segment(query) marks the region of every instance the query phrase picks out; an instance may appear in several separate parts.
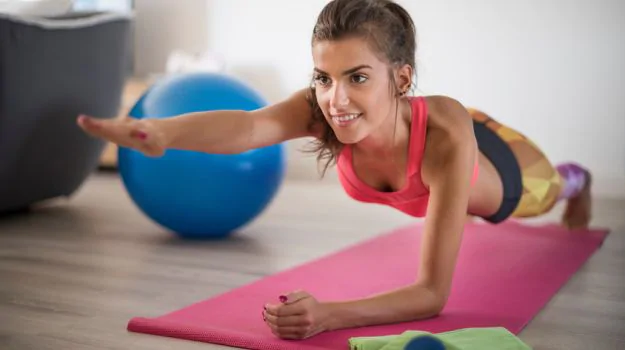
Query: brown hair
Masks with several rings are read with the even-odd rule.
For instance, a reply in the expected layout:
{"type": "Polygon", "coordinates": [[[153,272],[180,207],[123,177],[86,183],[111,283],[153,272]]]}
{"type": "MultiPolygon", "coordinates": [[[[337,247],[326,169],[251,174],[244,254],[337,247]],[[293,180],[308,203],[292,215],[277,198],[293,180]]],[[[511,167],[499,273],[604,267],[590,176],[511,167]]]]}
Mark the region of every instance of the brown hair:
{"type": "MultiPolygon", "coordinates": [[[[361,37],[366,39],[373,51],[378,53],[381,59],[390,65],[389,73],[391,84],[390,88],[392,94],[399,95],[394,79],[392,68],[407,64],[415,68],[416,36],[415,26],[408,12],[399,5],[391,0],[332,0],[321,11],[314,26],[311,43],[328,40],[338,40],[349,37],[361,37]]],[[[321,133],[320,138],[314,141],[311,151],[318,152],[317,158],[318,162],[326,158],[323,174],[330,165],[335,163],[343,145],[337,138],[331,127],[327,122],[316,99],[315,89],[313,80],[308,96],[308,100],[312,108],[311,128],[321,127],[321,133]]]]}

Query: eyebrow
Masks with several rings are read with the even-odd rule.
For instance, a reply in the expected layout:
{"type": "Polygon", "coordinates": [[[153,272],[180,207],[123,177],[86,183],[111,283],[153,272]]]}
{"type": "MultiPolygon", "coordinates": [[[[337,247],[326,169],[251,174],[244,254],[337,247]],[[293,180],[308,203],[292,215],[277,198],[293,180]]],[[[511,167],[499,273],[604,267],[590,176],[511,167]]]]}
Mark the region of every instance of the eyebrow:
{"type": "MultiPolygon", "coordinates": [[[[364,64],[346,70],[341,74],[344,75],[348,75],[357,71],[361,69],[366,68],[372,69],[372,67],[368,65],[364,65],[364,64]]],[[[315,67],[314,70],[322,74],[329,75],[328,73],[321,70],[315,67]]]]}

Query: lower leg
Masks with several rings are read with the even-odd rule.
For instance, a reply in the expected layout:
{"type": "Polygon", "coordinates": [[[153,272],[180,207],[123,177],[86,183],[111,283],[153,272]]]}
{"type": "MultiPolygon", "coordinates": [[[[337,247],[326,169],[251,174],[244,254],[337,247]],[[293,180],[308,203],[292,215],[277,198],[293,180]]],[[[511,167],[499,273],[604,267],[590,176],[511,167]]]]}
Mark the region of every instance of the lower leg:
{"type": "Polygon", "coordinates": [[[589,171],[580,165],[573,163],[565,163],[557,166],[556,168],[563,180],[563,186],[558,199],[566,199],[567,203],[565,211],[562,218],[562,223],[567,227],[571,229],[587,229],[591,218],[591,176],[589,171]]]}

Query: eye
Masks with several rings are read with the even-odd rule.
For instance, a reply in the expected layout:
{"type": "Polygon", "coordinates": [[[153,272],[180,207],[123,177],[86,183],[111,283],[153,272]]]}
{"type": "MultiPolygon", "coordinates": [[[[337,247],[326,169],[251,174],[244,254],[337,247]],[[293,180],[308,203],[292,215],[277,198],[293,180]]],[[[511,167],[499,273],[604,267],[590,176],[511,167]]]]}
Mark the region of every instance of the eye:
{"type": "Polygon", "coordinates": [[[315,75],[314,79],[315,83],[317,83],[323,86],[329,84],[329,78],[326,76],[322,75],[318,74],[320,75],[315,75]]]}
{"type": "Polygon", "coordinates": [[[355,74],[351,76],[352,80],[352,82],[359,84],[361,84],[367,81],[368,79],[365,75],[359,74],[355,74]]]}

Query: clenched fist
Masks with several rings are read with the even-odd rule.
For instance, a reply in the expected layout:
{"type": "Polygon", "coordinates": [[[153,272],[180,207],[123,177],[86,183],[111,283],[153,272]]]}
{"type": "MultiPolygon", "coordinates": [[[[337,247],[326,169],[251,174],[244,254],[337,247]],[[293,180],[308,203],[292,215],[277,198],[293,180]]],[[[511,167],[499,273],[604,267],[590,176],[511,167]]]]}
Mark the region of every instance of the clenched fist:
{"type": "Polygon", "coordinates": [[[263,317],[266,323],[270,328],[273,334],[284,339],[306,339],[327,330],[327,322],[329,318],[329,311],[326,305],[317,301],[313,296],[304,291],[297,291],[280,297],[281,303],[273,304],[266,304],[263,311],[263,317]]]}

